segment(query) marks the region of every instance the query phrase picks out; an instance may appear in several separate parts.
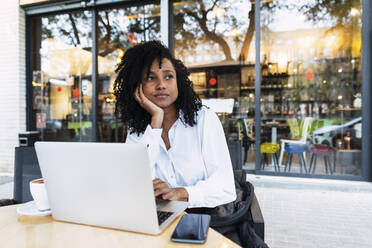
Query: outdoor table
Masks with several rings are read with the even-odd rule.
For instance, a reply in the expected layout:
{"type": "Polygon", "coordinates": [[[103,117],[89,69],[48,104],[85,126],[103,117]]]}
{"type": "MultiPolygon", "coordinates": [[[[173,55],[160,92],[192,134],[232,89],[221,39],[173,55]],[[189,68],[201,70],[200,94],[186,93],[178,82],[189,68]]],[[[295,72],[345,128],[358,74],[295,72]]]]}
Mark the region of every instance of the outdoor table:
{"type": "Polygon", "coordinates": [[[67,247],[71,248],[76,247],[82,247],[99,248],[108,247],[112,248],[119,247],[149,247],[153,248],[160,247],[217,247],[230,248],[239,246],[219,233],[210,228],[209,229],[206,243],[202,245],[195,245],[180,243],[175,243],[169,240],[180,218],[180,216],[159,235],[149,235],[132,232],[72,223],[56,221],[51,216],[39,217],[34,217],[17,214],[16,209],[19,205],[11,205],[13,206],[0,207],[0,247],[25,248],[42,248],[67,247]]]}

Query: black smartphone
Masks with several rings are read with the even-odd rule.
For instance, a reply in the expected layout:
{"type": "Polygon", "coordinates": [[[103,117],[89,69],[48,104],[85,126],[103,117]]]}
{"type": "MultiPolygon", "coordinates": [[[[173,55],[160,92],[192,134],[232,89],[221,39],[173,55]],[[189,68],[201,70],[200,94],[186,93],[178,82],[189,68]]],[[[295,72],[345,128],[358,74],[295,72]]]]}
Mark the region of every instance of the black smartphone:
{"type": "Polygon", "coordinates": [[[205,243],[208,230],[210,222],[210,216],[203,214],[184,214],[181,218],[174,231],[170,239],[175,242],[190,243],[202,244],[205,243]]]}

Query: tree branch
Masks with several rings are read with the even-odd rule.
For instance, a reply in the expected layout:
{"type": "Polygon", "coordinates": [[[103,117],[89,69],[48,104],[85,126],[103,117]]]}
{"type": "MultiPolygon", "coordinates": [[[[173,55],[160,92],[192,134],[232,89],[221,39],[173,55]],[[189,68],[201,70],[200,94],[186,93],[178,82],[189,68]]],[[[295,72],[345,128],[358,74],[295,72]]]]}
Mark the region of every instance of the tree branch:
{"type": "Polygon", "coordinates": [[[111,28],[112,30],[111,26],[109,16],[107,11],[105,11],[106,21],[107,19],[107,25],[106,27],[108,40],[112,39],[111,38],[111,28]]]}
{"type": "Polygon", "coordinates": [[[102,23],[102,24],[106,30],[107,33],[110,33],[111,29],[111,25],[110,27],[108,16],[106,11],[106,18],[108,22],[107,25],[103,19],[102,19],[101,15],[98,15],[98,21],[102,23]]]}
{"type": "Polygon", "coordinates": [[[244,61],[245,62],[248,58],[249,50],[251,42],[253,38],[253,36],[255,29],[255,9],[254,0],[251,0],[251,9],[248,15],[249,23],[248,29],[245,36],[241,50],[241,51],[237,59],[240,61],[244,61]]]}
{"type": "Polygon", "coordinates": [[[69,16],[69,20],[71,21],[72,26],[75,38],[76,38],[76,45],[79,45],[80,43],[79,35],[75,22],[71,13],[69,13],[68,16],[69,16]]]}
{"type": "Polygon", "coordinates": [[[212,10],[213,10],[216,5],[218,1],[219,0],[215,0],[212,5],[208,10],[206,10],[207,13],[212,10]]]}
{"type": "Polygon", "coordinates": [[[205,11],[202,11],[202,18],[199,18],[195,13],[190,10],[185,10],[185,13],[194,18],[198,23],[200,27],[207,37],[212,40],[218,43],[226,58],[226,60],[233,60],[232,57],[230,48],[224,38],[218,35],[214,32],[209,31],[209,30],[206,23],[207,21],[207,17],[205,11]]]}

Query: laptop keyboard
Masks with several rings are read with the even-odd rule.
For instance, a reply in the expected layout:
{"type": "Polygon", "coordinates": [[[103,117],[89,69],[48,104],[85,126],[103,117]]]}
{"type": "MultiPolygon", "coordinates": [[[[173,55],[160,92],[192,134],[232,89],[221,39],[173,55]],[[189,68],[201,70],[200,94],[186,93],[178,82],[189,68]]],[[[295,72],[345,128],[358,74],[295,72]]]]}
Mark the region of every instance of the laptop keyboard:
{"type": "Polygon", "coordinates": [[[157,211],[158,220],[159,226],[167,219],[173,214],[173,212],[159,211],[157,211]]]}

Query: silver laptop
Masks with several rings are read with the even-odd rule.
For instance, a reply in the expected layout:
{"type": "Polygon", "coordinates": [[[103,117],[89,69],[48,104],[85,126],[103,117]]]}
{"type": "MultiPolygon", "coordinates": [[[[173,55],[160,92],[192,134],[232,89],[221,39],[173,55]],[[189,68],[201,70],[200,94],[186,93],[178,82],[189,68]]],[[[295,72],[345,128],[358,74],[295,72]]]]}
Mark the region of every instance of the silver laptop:
{"type": "Polygon", "coordinates": [[[148,155],[146,146],[141,144],[105,143],[39,142],[38,142],[35,146],[40,167],[44,179],[52,213],[54,219],[64,221],[152,234],[157,234],[163,231],[187,206],[187,202],[155,200],[148,155]],[[160,212],[162,221],[157,220],[160,212]]]}

